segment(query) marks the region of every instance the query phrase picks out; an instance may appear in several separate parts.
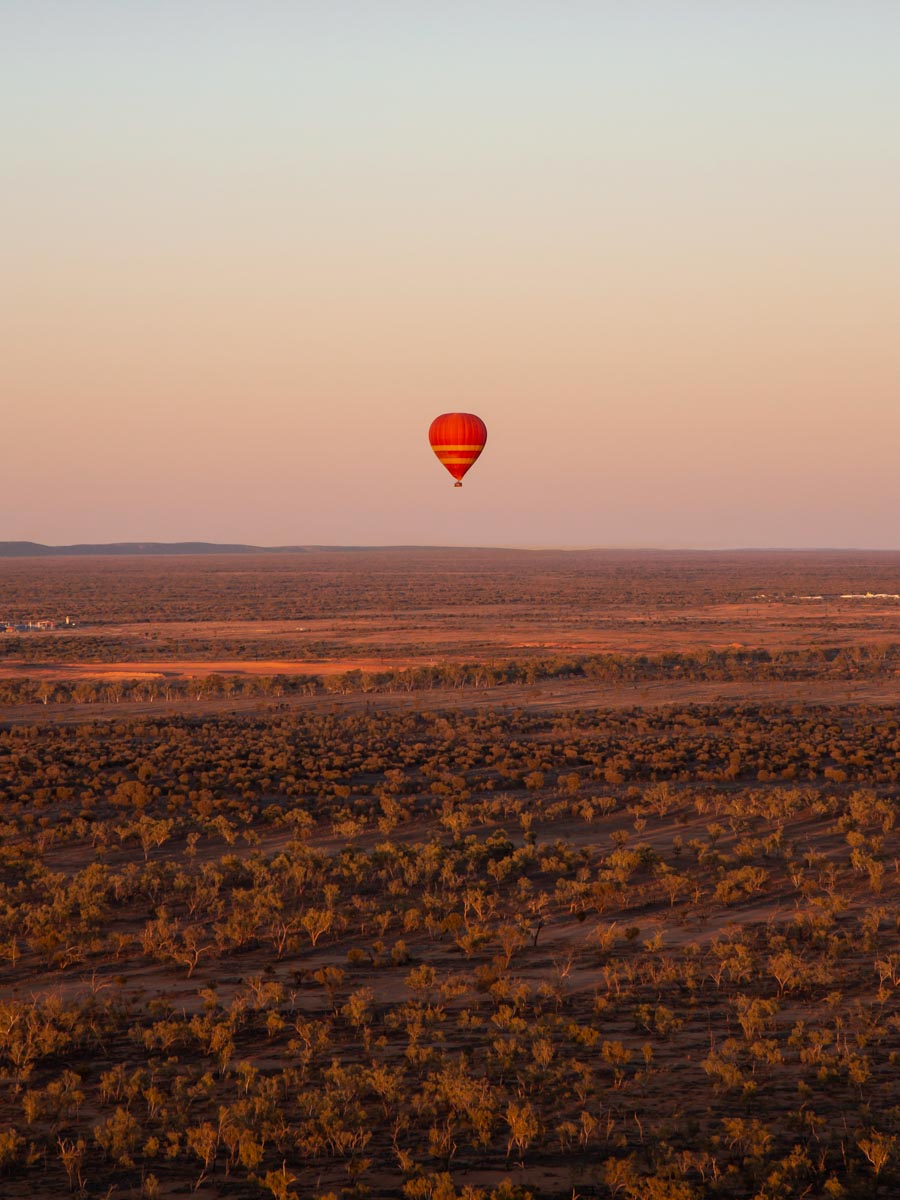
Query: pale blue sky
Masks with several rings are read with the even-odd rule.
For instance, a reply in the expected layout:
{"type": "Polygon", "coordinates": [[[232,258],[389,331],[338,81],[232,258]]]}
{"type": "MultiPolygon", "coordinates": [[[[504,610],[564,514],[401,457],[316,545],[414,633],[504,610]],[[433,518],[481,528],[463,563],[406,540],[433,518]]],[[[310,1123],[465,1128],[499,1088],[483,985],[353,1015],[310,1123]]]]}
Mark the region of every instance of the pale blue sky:
{"type": "Polygon", "coordinates": [[[265,542],[900,546],[897,450],[900,443],[900,5],[867,2],[383,3],[5,2],[0,5],[0,226],[4,271],[0,318],[9,342],[0,362],[4,438],[0,455],[0,537],[47,541],[200,538],[265,542]],[[456,492],[424,442],[430,418],[450,409],[474,410],[488,422],[490,445],[456,492]]]}

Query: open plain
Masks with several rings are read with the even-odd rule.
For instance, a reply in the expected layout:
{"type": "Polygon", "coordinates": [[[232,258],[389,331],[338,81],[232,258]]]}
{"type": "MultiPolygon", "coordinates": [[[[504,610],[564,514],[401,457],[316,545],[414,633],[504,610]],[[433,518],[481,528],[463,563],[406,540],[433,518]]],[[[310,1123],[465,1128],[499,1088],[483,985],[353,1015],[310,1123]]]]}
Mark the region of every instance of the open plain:
{"type": "Polygon", "coordinates": [[[309,550],[292,556],[0,560],[0,619],[57,626],[0,633],[0,1193],[5,1197],[503,1197],[766,1200],[900,1195],[900,846],[896,826],[900,760],[900,554],[309,550]]]}
{"type": "Polygon", "coordinates": [[[57,628],[0,634],[0,680],[198,679],[207,676],[373,674],[452,664],[561,661],[590,657],[726,654],[759,649],[775,659],[788,653],[877,652],[900,640],[900,554],[851,552],[688,552],[421,550],[315,550],[288,555],[128,558],[0,559],[0,626],[43,620],[57,628]]]}

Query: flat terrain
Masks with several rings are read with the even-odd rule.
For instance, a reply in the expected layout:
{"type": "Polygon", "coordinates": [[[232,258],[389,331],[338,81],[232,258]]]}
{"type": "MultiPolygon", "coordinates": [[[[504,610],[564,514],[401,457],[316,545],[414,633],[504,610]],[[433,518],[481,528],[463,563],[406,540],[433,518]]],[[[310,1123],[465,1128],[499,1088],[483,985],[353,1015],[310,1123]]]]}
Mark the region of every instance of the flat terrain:
{"type": "Polygon", "coordinates": [[[775,650],[805,646],[867,645],[900,639],[900,602],[859,599],[824,602],[768,600],[740,603],[675,606],[664,615],[651,615],[640,606],[601,607],[573,615],[535,614],[527,604],[511,603],[497,608],[418,610],[398,619],[394,613],[312,620],[306,622],[226,621],[123,623],[20,635],[6,634],[6,652],[0,662],[3,675],[81,668],[98,676],[117,670],[183,673],[249,671],[305,672],[406,666],[423,660],[432,662],[465,659],[484,654],[523,658],[554,653],[596,654],[605,653],[633,654],[724,649],[749,645],[775,650]],[[135,654],[106,661],[111,652],[135,654]],[[170,652],[161,656],[160,643],[170,652]],[[24,648],[29,657],[16,656],[24,648]]]}
{"type": "Polygon", "coordinates": [[[814,553],[810,554],[385,550],[315,552],[247,557],[220,555],[161,560],[124,558],[7,559],[0,561],[0,617],[12,623],[71,618],[78,624],[55,630],[0,634],[0,679],[62,680],[183,679],[208,676],[315,675],[402,670],[424,665],[546,659],[556,656],[698,654],[748,648],[782,651],[900,645],[900,600],[891,598],[900,586],[900,554],[814,553]]]}
{"type": "Polygon", "coordinates": [[[0,706],[0,722],[10,726],[40,723],[87,724],[126,717],[169,718],[179,716],[280,714],[286,712],[433,711],[520,710],[665,708],[677,704],[728,704],[753,703],[789,705],[900,705],[900,680],[839,683],[824,681],[779,682],[665,682],[642,685],[599,685],[593,681],[571,680],[553,684],[432,690],[411,695],[405,693],[314,696],[292,695],[276,701],[252,697],[189,698],[172,702],[153,700],[102,701],[92,704],[58,703],[46,705],[24,704],[0,706]]]}
{"type": "Polygon", "coordinates": [[[0,634],[0,1197],[396,1198],[400,1200],[800,1200],[891,1200],[900,1194],[900,653],[900,554],[700,555],[419,550],[183,559],[2,560],[0,615],[10,621],[77,619],[75,628],[0,634]]]}

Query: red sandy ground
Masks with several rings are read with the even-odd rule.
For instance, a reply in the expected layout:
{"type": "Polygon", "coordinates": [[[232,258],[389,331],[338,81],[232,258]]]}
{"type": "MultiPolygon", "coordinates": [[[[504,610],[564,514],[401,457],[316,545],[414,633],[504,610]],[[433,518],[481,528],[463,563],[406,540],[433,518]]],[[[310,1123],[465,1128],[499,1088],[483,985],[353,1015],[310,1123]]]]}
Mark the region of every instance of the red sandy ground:
{"type": "Polygon", "coordinates": [[[55,636],[68,641],[87,637],[134,638],[145,644],[152,639],[271,642],[273,650],[284,638],[330,645],[329,658],[237,658],[224,656],[207,659],[172,657],[104,662],[74,661],[33,663],[14,658],[0,660],[0,678],[28,677],[41,679],[106,678],[204,677],[211,674],[335,674],[350,670],[375,671],[446,661],[482,661],[494,657],[547,657],[570,654],[686,652],[742,646],[762,647],[772,650],[804,647],[876,644],[900,640],[900,604],[864,601],[716,604],[647,613],[646,607],[622,606],[583,615],[536,611],[530,606],[418,611],[395,615],[362,615],[304,622],[225,621],[111,625],[56,632],[55,636]],[[372,646],[371,654],[359,655],[360,646],[372,646]]]}

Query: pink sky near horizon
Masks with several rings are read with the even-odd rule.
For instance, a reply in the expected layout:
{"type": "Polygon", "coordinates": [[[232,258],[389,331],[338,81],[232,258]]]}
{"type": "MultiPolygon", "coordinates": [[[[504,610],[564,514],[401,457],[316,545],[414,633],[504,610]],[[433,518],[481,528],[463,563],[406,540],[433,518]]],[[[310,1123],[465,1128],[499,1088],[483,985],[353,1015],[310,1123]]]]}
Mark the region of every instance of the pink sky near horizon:
{"type": "Polygon", "coordinates": [[[900,73],[900,10],[874,3],[686,4],[512,5],[204,4],[99,3],[71,6],[11,0],[0,16],[0,235],[3,239],[0,538],[44,541],[203,540],[257,543],[900,547],[900,336],[900,73]],[[426,445],[431,418],[454,408],[480,413],[490,442],[459,491],[426,445]]]}

